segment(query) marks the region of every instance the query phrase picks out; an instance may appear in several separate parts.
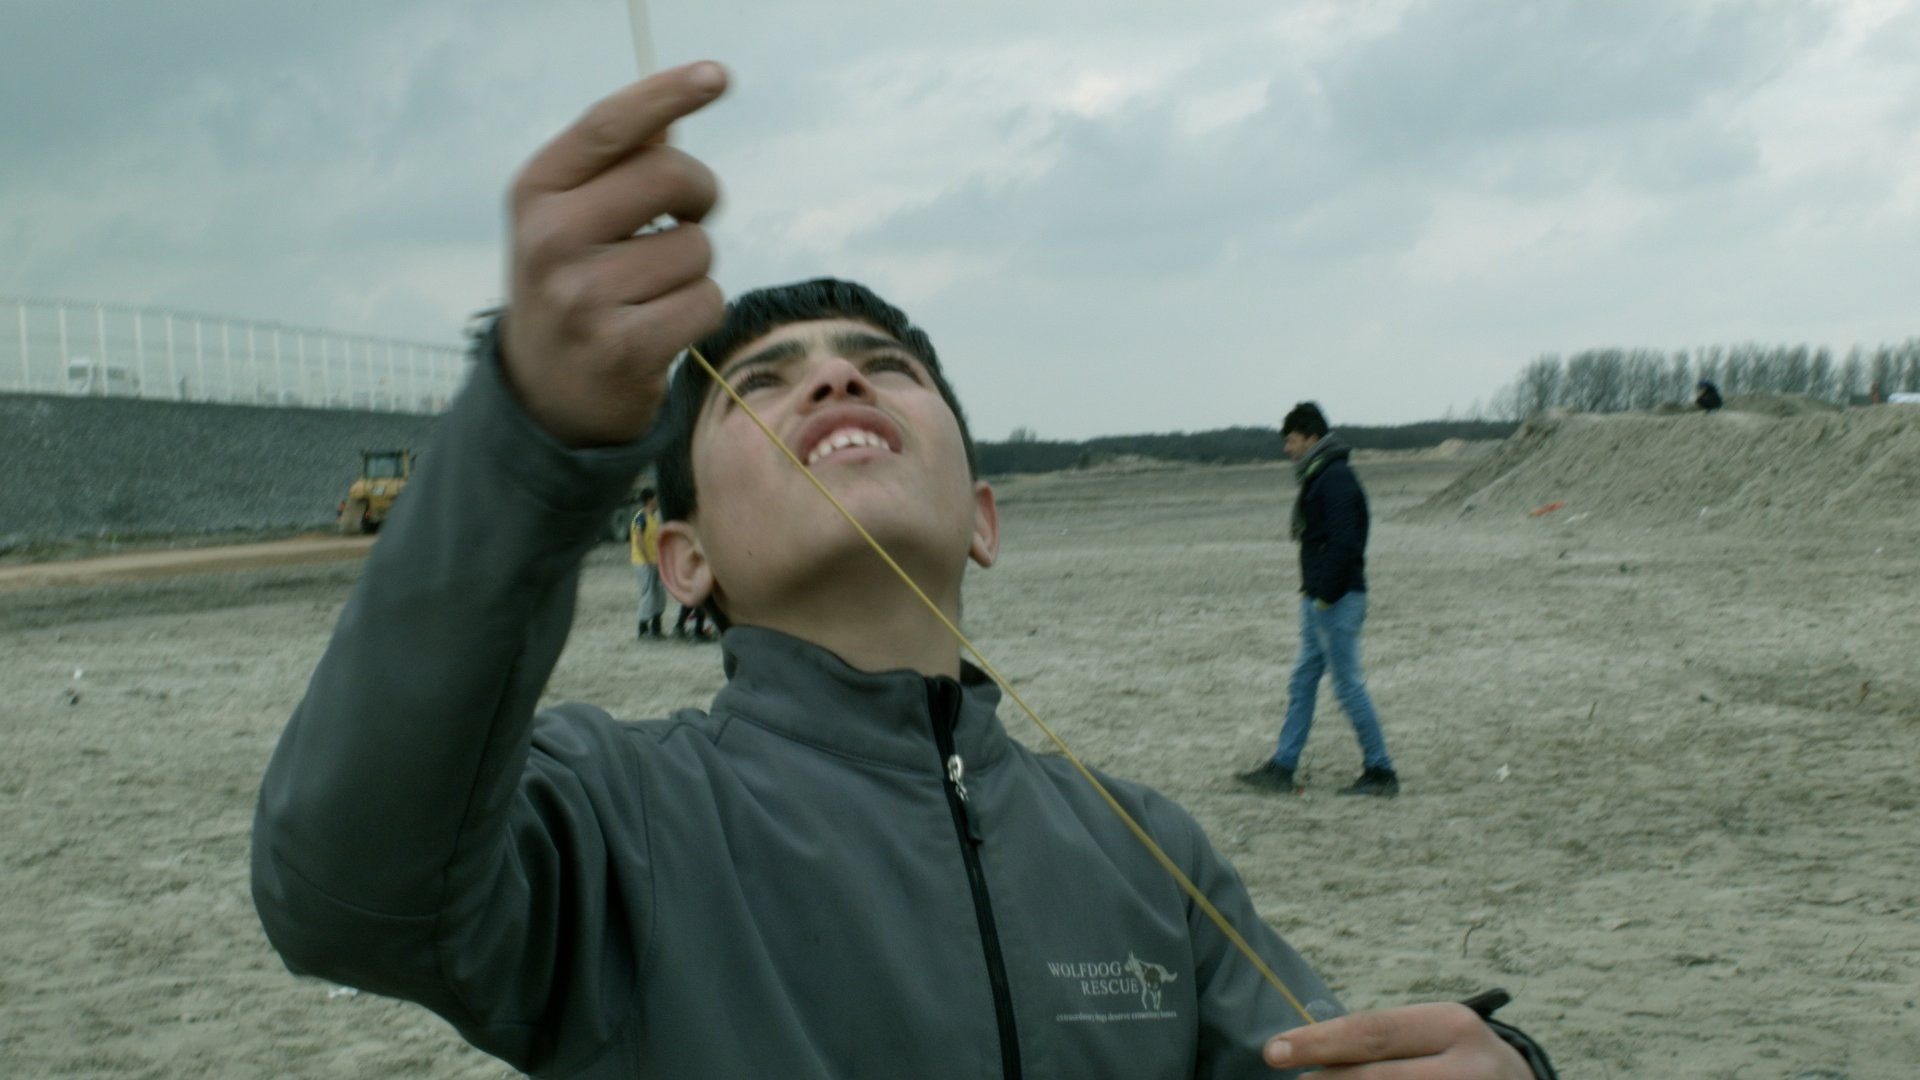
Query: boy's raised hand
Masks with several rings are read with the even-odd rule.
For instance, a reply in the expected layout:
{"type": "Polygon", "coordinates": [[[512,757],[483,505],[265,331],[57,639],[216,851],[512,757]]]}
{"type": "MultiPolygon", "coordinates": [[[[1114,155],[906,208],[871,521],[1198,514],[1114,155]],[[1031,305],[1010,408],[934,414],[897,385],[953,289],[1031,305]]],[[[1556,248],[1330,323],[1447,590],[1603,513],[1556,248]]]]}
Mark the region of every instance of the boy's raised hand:
{"type": "Polygon", "coordinates": [[[713,253],[699,222],[717,202],[717,180],[705,165],[666,143],[668,125],[719,98],[727,78],[720,65],[702,62],[660,72],[604,98],[527,162],[512,188],[508,310],[500,331],[504,369],[521,404],[548,433],[570,448],[605,446],[631,441],[649,429],[663,397],[668,366],[681,349],[719,324],[725,299],[708,275],[713,253]],[[664,214],[675,218],[677,227],[635,235],[664,214]]]}
{"type": "Polygon", "coordinates": [[[1517,1052],[1492,1032],[1476,1013],[1461,1004],[1434,1003],[1348,1015],[1291,1030],[1267,1042],[1263,1058],[1271,1067],[1295,1069],[1320,1067],[1315,1080],[1532,1080],[1533,1072],[1517,1052]]]}

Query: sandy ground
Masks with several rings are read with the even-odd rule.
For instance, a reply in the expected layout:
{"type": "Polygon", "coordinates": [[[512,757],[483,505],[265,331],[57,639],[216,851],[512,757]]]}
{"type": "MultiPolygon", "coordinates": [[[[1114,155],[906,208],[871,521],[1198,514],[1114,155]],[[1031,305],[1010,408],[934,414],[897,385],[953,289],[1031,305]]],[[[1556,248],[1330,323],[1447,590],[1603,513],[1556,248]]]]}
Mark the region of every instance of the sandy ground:
{"type": "Polygon", "coordinates": [[[238,570],[362,559],[371,547],[373,537],[302,536],[274,542],[135,551],[73,560],[47,561],[0,566],[0,590],[52,585],[69,585],[153,579],[238,570]]]}
{"type": "MultiPolygon", "coordinates": [[[[1911,1077],[1920,1054],[1919,671],[1920,548],[1911,528],[1857,524],[1792,536],[1610,523],[1600,514],[1399,514],[1471,464],[1400,457],[1362,466],[1377,509],[1368,646],[1371,683],[1407,788],[1396,802],[1329,797],[1359,767],[1352,737],[1329,701],[1312,738],[1304,798],[1260,797],[1230,781],[1271,746],[1295,638],[1292,553],[1279,539],[1291,485],[1283,468],[1146,470],[1018,479],[1002,484],[1007,557],[970,586],[969,630],[1050,723],[1091,763],[1154,784],[1192,809],[1247,878],[1261,909],[1359,1008],[1452,997],[1500,984],[1517,996],[1508,1016],[1547,1042],[1568,1078],[1672,1076],[1786,1080],[1817,1069],[1858,1079],[1911,1077]]],[[[250,802],[279,726],[294,705],[359,564],[337,563],[87,586],[21,587],[0,598],[0,1060],[8,1077],[487,1078],[510,1075],[422,1010],[288,976],[262,940],[246,891],[250,802]]],[[[706,700],[720,680],[714,647],[630,640],[631,575],[610,545],[592,557],[576,631],[549,691],[639,717],[706,700]]]]}

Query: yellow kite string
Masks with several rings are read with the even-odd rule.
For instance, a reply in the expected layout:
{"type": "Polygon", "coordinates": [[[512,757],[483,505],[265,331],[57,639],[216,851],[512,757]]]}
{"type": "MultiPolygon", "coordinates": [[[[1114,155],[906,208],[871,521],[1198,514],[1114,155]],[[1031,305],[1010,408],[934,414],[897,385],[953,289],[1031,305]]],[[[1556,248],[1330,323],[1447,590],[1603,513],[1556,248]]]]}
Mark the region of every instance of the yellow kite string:
{"type": "Polygon", "coordinates": [[[1309,1025],[1316,1020],[1249,943],[1064,742],[935,603],[787,445],[766,424],[696,348],[687,349],[690,356],[839,513],[977,662],[981,668],[1045,735],[1086,780],[1155,859],[1222,932],[1309,1025]]]}

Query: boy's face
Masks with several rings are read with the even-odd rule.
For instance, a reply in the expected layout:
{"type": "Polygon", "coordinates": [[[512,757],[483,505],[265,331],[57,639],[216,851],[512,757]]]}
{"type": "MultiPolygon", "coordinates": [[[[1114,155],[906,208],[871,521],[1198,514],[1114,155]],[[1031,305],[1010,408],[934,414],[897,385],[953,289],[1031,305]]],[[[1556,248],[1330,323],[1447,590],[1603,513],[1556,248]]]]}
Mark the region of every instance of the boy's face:
{"type": "MultiPolygon", "coordinates": [[[[990,487],[971,478],[960,428],[924,365],[894,339],[862,321],[833,319],[786,324],[715,361],[722,377],[881,544],[928,588],[956,587],[967,558],[988,566],[997,552],[997,522],[990,487]]],[[[733,618],[750,620],[789,591],[816,587],[835,562],[866,548],[858,536],[727,395],[716,387],[709,392],[694,425],[690,457],[699,507],[682,527],[701,564],[679,582],[691,593],[717,588],[721,605],[733,618]]]]}

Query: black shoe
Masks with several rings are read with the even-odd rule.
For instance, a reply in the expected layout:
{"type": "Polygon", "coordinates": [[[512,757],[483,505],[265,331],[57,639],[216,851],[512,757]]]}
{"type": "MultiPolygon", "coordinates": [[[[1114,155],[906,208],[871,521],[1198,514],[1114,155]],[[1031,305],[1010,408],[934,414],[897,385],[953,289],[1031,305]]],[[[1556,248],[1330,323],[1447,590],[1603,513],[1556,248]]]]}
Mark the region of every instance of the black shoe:
{"type": "Polygon", "coordinates": [[[1399,785],[1396,773],[1391,769],[1367,768],[1355,782],[1348,786],[1339,790],[1338,794],[1384,797],[1395,797],[1399,792],[1399,785]]]}
{"type": "Polygon", "coordinates": [[[1267,792],[1291,795],[1297,792],[1294,770],[1280,765],[1272,760],[1268,760],[1255,769],[1239,774],[1236,778],[1241,784],[1267,792]]]}

